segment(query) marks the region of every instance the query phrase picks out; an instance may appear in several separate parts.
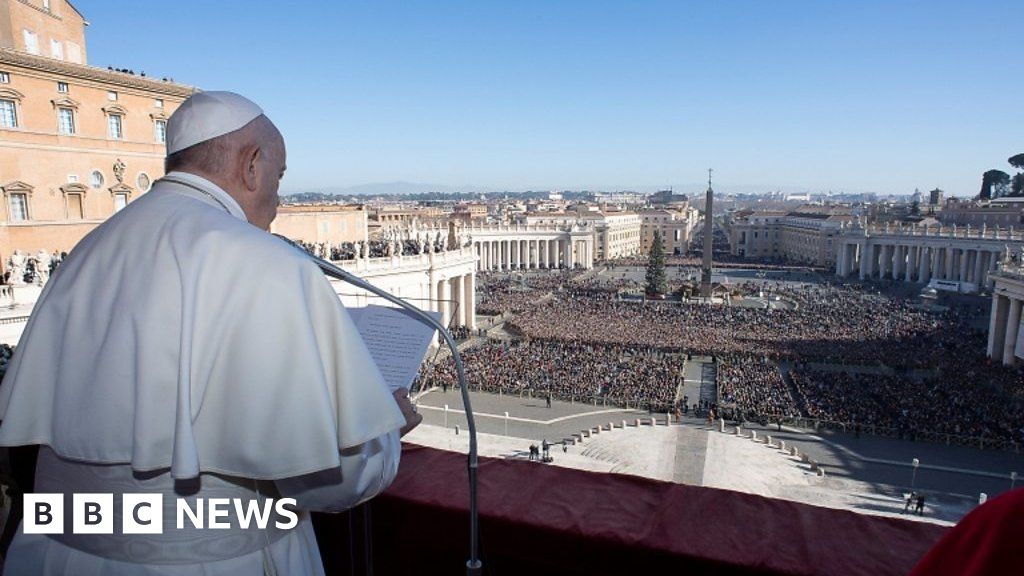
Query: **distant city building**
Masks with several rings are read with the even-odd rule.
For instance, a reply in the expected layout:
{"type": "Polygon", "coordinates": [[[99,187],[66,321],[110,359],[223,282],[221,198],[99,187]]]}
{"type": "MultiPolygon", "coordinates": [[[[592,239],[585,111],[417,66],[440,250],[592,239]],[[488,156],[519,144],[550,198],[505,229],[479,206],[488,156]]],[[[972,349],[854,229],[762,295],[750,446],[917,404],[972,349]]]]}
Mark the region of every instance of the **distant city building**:
{"type": "Polygon", "coordinates": [[[679,211],[667,209],[646,209],[639,212],[642,221],[641,236],[641,253],[648,254],[653,244],[655,232],[659,232],[663,240],[663,246],[667,253],[678,255],[684,254],[689,250],[695,228],[700,217],[696,209],[688,207],[679,211]]]}
{"type": "Polygon", "coordinates": [[[825,267],[834,266],[836,249],[836,238],[843,223],[853,220],[849,207],[835,207],[807,206],[793,211],[742,211],[732,214],[726,221],[726,230],[732,254],[747,257],[783,260],[825,267]]]}
{"type": "Polygon", "coordinates": [[[423,224],[441,220],[445,215],[443,210],[439,207],[433,206],[403,205],[383,205],[372,208],[369,215],[371,228],[386,228],[407,227],[417,224],[423,224]]]}
{"type": "Polygon", "coordinates": [[[452,215],[453,218],[461,220],[465,222],[480,221],[486,220],[488,213],[488,209],[486,204],[478,203],[461,203],[455,205],[452,215]]]}
{"type": "Polygon", "coordinates": [[[70,2],[63,0],[0,0],[0,187],[4,204],[0,212],[0,260],[5,262],[13,251],[68,251],[91,230],[144,193],[163,173],[167,119],[194,88],[129,72],[88,66],[85,36],[86,21],[70,2]]]}
{"type": "Polygon", "coordinates": [[[1024,200],[1017,198],[1001,198],[990,201],[964,200],[951,198],[946,204],[938,218],[944,224],[978,228],[985,226],[989,228],[1000,227],[1005,228],[1012,227],[1019,228],[1024,227],[1024,202],[1014,202],[1014,200],[1024,200]]]}
{"type": "Polygon", "coordinates": [[[679,204],[684,205],[688,204],[688,196],[681,194],[675,194],[672,189],[658,191],[648,197],[648,202],[653,205],[679,204]]]}
{"type": "Polygon", "coordinates": [[[929,205],[936,207],[941,206],[943,202],[944,198],[944,191],[938,188],[929,191],[929,205]]]}
{"type": "Polygon", "coordinates": [[[647,203],[647,195],[635,192],[623,192],[605,193],[591,193],[591,200],[596,203],[622,206],[635,205],[641,205],[647,203]]]}
{"type": "Polygon", "coordinates": [[[279,207],[277,216],[271,227],[271,231],[295,240],[311,243],[328,243],[334,245],[346,242],[366,241],[369,237],[367,210],[363,205],[317,205],[284,205],[279,207]]]}

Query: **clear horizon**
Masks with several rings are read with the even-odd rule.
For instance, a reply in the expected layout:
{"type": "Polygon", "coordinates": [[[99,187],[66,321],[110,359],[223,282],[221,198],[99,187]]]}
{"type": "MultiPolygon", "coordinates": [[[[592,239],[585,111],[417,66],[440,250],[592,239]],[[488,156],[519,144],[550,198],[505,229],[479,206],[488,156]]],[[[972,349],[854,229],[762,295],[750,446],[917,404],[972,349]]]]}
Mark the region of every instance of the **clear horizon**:
{"type": "Polygon", "coordinates": [[[156,2],[114,3],[80,0],[73,3],[86,16],[89,64],[129,68],[203,88],[236,90],[258,102],[284,133],[289,149],[289,171],[282,185],[283,194],[398,181],[499,190],[688,188],[713,167],[722,187],[908,194],[938,187],[957,197],[978,194],[982,172],[994,168],[1013,174],[1005,159],[1024,150],[1018,135],[1024,113],[1014,97],[1024,92],[1024,82],[1014,68],[1020,57],[1011,28],[1000,34],[992,22],[1008,22],[1021,10],[1010,2],[930,2],[782,5],[728,1],[691,6],[668,2],[624,3],[542,2],[421,4],[326,2],[283,11],[281,4],[182,1],[155,20],[156,2]]]}

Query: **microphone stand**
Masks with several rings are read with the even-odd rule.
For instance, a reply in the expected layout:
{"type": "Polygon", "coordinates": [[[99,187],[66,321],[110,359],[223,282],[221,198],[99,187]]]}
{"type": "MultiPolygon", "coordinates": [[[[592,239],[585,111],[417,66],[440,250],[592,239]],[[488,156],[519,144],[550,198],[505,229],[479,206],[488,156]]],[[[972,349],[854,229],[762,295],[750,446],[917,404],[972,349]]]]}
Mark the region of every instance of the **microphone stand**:
{"type": "Polygon", "coordinates": [[[298,250],[305,256],[313,260],[326,275],[367,291],[388,301],[411,313],[416,319],[434,328],[440,335],[450,349],[455,366],[466,414],[469,437],[468,471],[470,502],[469,510],[470,520],[470,557],[466,564],[466,576],[481,576],[483,571],[483,566],[479,556],[479,529],[477,499],[477,481],[478,461],[476,428],[468,394],[468,388],[462,360],[453,337],[443,324],[417,307],[345,270],[326,260],[311,254],[293,241],[279,234],[273,234],[298,250]]]}

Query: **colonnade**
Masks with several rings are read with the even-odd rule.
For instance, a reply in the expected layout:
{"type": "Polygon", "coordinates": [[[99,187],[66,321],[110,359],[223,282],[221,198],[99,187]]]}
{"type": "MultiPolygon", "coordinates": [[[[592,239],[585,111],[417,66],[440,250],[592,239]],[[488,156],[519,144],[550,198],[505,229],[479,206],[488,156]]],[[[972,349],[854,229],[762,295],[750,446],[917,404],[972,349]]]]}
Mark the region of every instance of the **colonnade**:
{"type": "Polygon", "coordinates": [[[552,268],[583,268],[588,269],[593,267],[594,255],[592,234],[584,235],[568,235],[562,238],[501,238],[473,240],[473,246],[479,258],[478,269],[486,271],[495,270],[518,270],[552,268]]]}
{"type": "Polygon", "coordinates": [[[836,271],[838,277],[845,277],[856,271],[860,279],[885,278],[925,284],[934,279],[959,282],[972,285],[975,290],[989,286],[991,282],[990,276],[1004,256],[1005,247],[991,241],[985,244],[926,241],[921,237],[901,239],[895,238],[867,238],[841,242],[838,249],[836,271]]]}
{"type": "Polygon", "coordinates": [[[994,275],[995,285],[990,320],[987,354],[990,358],[1011,366],[1024,360],[1024,325],[1022,325],[1022,309],[1024,309],[1024,267],[1013,270],[1008,269],[994,275]]]}
{"type": "MultiPolygon", "coordinates": [[[[464,326],[474,330],[476,309],[475,301],[477,256],[472,247],[466,247],[440,252],[338,261],[337,264],[367,281],[397,296],[408,299],[421,308],[441,313],[444,322],[452,326],[464,326]]],[[[337,284],[337,291],[346,305],[358,307],[380,302],[372,295],[344,284],[337,284]]]]}
{"type": "Polygon", "coordinates": [[[430,283],[429,308],[441,314],[442,320],[452,326],[465,326],[471,329],[475,329],[475,295],[476,277],[475,273],[468,273],[455,276],[436,278],[432,275],[430,283]]]}

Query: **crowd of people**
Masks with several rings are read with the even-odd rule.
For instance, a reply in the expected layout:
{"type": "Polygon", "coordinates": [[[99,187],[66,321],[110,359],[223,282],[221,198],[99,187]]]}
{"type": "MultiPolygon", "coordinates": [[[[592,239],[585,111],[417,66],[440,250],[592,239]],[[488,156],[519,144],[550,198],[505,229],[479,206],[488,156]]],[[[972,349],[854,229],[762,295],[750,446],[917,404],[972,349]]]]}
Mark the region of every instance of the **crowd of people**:
{"type": "Polygon", "coordinates": [[[720,359],[717,368],[717,380],[719,399],[723,415],[739,420],[752,420],[769,419],[773,421],[793,419],[802,415],[783,377],[777,363],[766,359],[749,356],[734,356],[720,359]]]}
{"type": "MultiPolygon", "coordinates": [[[[910,436],[928,433],[1024,442],[1024,382],[1019,371],[992,364],[984,357],[985,333],[973,316],[985,312],[957,307],[944,310],[927,308],[907,298],[880,294],[862,285],[769,283],[769,292],[795,305],[790,309],[765,309],[664,302],[632,302],[616,299],[617,276],[572,278],[568,271],[543,280],[496,275],[487,280],[488,291],[480,297],[500,302],[496,309],[513,313],[506,326],[536,346],[547,346],[554,350],[607,350],[630,349],[710,355],[719,357],[720,414],[741,419],[776,421],[803,417],[910,436]],[[810,362],[850,367],[848,371],[818,372],[804,368],[810,362]],[[883,368],[884,376],[877,371],[858,374],[857,367],[883,368]],[[779,362],[799,367],[783,376],[779,362]]],[[[506,369],[498,365],[519,354],[492,358],[484,378],[498,373],[519,383],[496,385],[504,391],[552,386],[557,395],[581,395],[581,390],[558,391],[557,380],[571,381],[565,374],[534,373],[518,364],[506,369]]],[[[674,386],[648,386],[640,388],[657,394],[649,399],[631,395],[631,405],[671,401],[661,394],[674,386]]],[[[757,291],[757,285],[735,285],[738,291],[757,291]]],[[[644,373],[638,364],[629,368],[644,373]]]]}
{"type": "Polygon", "coordinates": [[[479,272],[477,279],[477,313],[491,315],[522,311],[549,297],[551,293],[564,291],[568,294],[574,294],[577,289],[576,282],[583,272],[570,270],[549,270],[510,274],[491,272],[479,272]]]}
{"type": "MultiPolygon", "coordinates": [[[[683,360],[680,356],[642,347],[588,345],[554,341],[492,342],[462,352],[462,357],[470,389],[488,392],[518,395],[529,393],[536,397],[547,397],[580,402],[604,402],[665,412],[675,401],[677,387],[682,378],[683,360]]],[[[425,366],[419,378],[426,387],[453,388],[456,383],[454,367],[450,359],[425,366]]]]}
{"type": "Polygon", "coordinates": [[[979,348],[983,333],[966,323],[955,311],[937,312],[917,307],[908,302],[845,287],[825,286],[782,288],[773,293],[796,303],[795,309],[768,309],[653,302],[642,304],[611,299],[572,298],[559,296],[523,309],[510,321],[510,325],[529,338],[672,349],[707,355],[750,355],[775,359],[814,360],[851,364],[879,364],[904,367],[933,366],[937,360],[952,354],[965,354],[979,348]]]}
{"type": "Polygon", "coordinates": [[[41,286],[45,284],[59,265],[67,256],[66,252],[40,250],[35,252],[24,252],[20,250],[15,250],[8,258],[0,279],[3,285],[35,284],[41,286]]]}
{"type": "Polygon", "coordinates": [[[994,366],[976,366],[964,372],[957,371],[956,366],[946,366],[938,375],[928,376],[904,373],[887,374],[839,372],[800,367],[789,372],[799,401],[805,406],[806,416],[828,422],[839,422],[862,429],[874,429],[903,437],[916,437],[924,435],[978,438],[1000,441],[1024,442],[1024,409],[1021,402],[1023,392],[1019,374],[994,366]]]}

